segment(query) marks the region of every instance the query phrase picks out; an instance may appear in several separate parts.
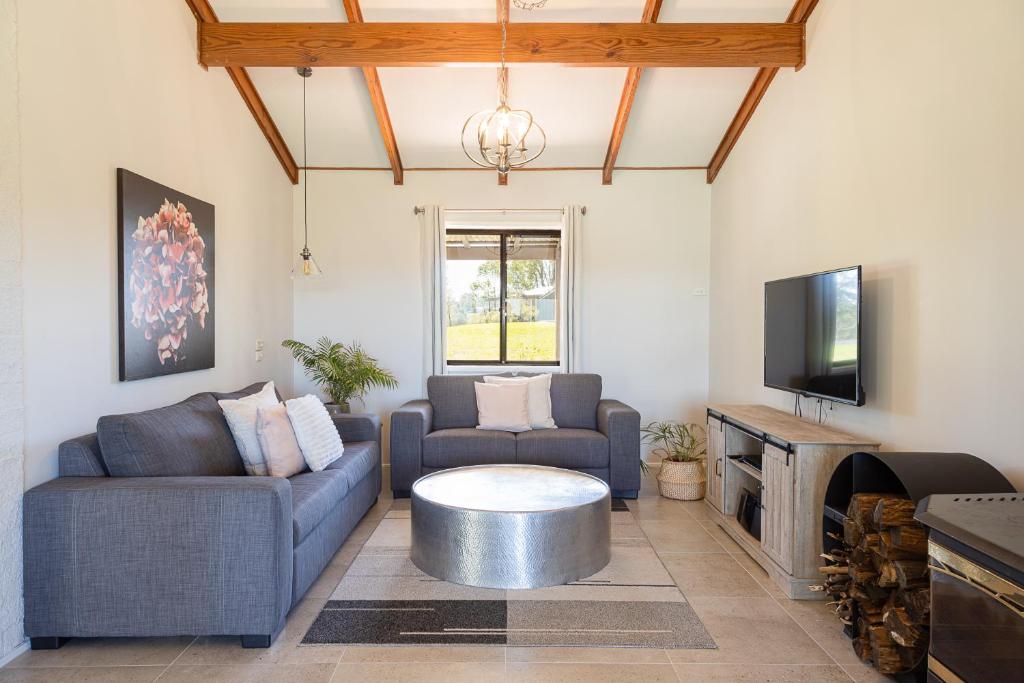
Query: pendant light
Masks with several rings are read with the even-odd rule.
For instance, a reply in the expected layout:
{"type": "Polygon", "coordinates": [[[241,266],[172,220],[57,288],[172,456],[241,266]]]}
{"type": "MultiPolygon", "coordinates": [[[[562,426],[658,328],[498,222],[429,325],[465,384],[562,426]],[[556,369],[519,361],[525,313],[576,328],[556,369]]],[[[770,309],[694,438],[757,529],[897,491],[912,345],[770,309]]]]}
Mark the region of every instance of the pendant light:
{"type": "Polygon", "coordinates": [[[502,174],[507,174],[511,169],[523,166],[540,156],[546,146],[546,135],[529,111],[512,109],[507,105],[508,83],[508,70],[505,63],[505,53],[507,38],[507,23],[502,21],[501,65],[498,74],[499,106],[495,109],[478,112],[467,119],[462,130],[462,147],[467,157],[478,166],[495,169],[502,174]]]}
{"type": "Polygon", "coordinates": [[[303,80],[303,193],[304,245],[293,266],[291,273],[292,278],[308,279],[322,276],[323,272],[320,268],[309,249],[308,244],[308,187],[307,148],[306,93],[306,81],[312,74],[312,69],[308,67],[300,67],[295,70],[303,80]]]}

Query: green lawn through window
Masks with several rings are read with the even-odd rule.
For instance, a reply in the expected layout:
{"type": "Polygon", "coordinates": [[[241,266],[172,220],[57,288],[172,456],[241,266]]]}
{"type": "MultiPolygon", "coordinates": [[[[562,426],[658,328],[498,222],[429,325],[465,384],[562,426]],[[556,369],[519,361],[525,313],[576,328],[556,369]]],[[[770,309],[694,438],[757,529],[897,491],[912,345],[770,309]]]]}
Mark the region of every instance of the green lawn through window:
{"type": "MultiPolygon", "coordinates": [[[[557,344],[556,335],[556,325],[552,322],[509,322],[508,327],[508,357],[510,361],[551,361],[558,360],[556,353],[557,344]]],[[[449,360],[497,360],[499,355],[498,342],[500,332],[499,323],[465,324],[447,327],[447,356],[449,360]]]]}

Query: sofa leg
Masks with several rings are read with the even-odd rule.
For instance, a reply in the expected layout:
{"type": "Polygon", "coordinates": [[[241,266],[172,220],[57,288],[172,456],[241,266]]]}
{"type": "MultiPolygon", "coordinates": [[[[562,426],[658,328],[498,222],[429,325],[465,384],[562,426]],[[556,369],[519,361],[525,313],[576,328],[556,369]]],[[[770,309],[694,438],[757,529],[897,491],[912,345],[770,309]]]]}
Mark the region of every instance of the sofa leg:
{"type": "Polygon", "coordinates": [[[64,645],[70,638],[58,637],[30,637],[30,648],[33,650],[53,650],[58,649],[64,645]]]}
{"type": "Polygon", "coordinates": [[[614,498],[631,499],[638,499],[638,490],[614,490],[614,488],[611,492],[611,496],[614,498]]]}
{"type": "Polygon", "coordinates": [[[241,646],[244,648],[270,648],[273,639],[272,635],[241,635],[241,646]]]}
{"type": "Polygon", "coordinates": [[[393,490],[393,499],[403,499],[410,498],[410,490],[393,490]]]}

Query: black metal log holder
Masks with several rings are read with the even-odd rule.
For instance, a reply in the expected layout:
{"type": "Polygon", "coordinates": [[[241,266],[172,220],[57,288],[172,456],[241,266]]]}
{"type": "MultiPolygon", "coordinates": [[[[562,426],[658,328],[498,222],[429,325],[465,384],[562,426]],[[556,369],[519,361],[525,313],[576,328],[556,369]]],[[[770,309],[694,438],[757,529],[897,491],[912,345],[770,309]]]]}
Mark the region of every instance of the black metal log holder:
{"type": "MultiPolygon", "coordinates": [[[[834,471],[826,490],[823,514],[823,546],[826,553],[842,544],[828,536],[830,531],[842,536],[843,524],[851,498],[856,493],[888,493],[905,495],[918,504],[931,494],[1014,493],[1014,487],[996,468],[975,456],[963,453],[913,452],[855,452],[841,461],[834,471]]],[[[925,656],[914,669],[914,679],[920,679],[923,675],[925,656]]],[[[852,627],[846,626],[843,631],[852,639],[856,635],[852,627]]]]}

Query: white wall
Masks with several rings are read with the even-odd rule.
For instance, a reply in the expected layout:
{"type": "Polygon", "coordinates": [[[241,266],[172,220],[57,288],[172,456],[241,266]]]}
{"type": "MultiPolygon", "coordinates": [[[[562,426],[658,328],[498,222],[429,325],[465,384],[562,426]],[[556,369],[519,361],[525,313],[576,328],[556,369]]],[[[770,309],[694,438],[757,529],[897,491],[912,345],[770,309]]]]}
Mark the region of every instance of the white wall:
{"type": "Polygon", "coordinates": [[[965,3],[958,0],[835,0],[820,3],[810,23],[808,65],[802,72],[780,71],[712,189],[711,395],[716,400],[764,402],[791,409],[792,395],[762,388],[763,283],[769,279],[856,264],[864,264],[864,331],[867,407],[838,407],[833,420],[840,426],[881,440],[886,450],[963,451],[979,455],[1003,471],[1019,487],[1024,485],[1024,461],[1017,449],[1024,398],[1024,317],[1021,254],[1024,249],[1024,132],[1023,43],[1024,4],[1017,0],[965,3]]]}
{"type": "Polygon", "coordinates": [[[21,251],[22,235],[20,197],[20,159],[18,103],[17,42],[17,9],[14,0],[0,0],[0,543],[2,562],[0,566],[0,662],[23,640],[22,565],[21,538],[24,427],[21,251]]]}
{"type": "Polygon", "coordinates": [[[22,202],[24,222],[26,484],[31,487],[56,475],[56,450],[60,440],[93,431],[98,416],[165,405],[202,390],[229,390],[259,379],[275,379],[291,390],[291,360],[271,342],[291,333],[291,189],[288,180],[223,68],[202,71],[195,59],[195,20],[182,0],[109,0],[97,3],[20,1],[19,6],[18,54],[21,77],[22,202]],[[128,383],[117,382],[117,288],[115,170],[119,165],[216,205],[216,369],[128,383]],[[253,358],[256,338],[268,341],[267,358],[258,365],[253,358]]]}
{"type": "MultiPolygon", "coordinates": [[[[700,420],[707,391],[707,297],[692,295],[692,290],[708,285],[709,189],[701,172],[617,172],[612,186],[602,186],[599,172],[513,172],[508,186],[498,187],[494,174],[479,172],[409,172],[402,187],[394,186],[389,172],[311,172],[309,179],[310,248],[327,274],[322,280],[295,283],[295,335],[306,342],[324,334],[344,341],[357,340],[398,376],[401,386],[396,391],[375,391],[368,397],[367,409],[385,416],[405,401],[423,396],[422,300],[419,252],[419,218],[413,215],[414,205],[439,204],[451,208],[557,208],[569,203],[588,206],[583,228],[584,270],[583,369],[603,375],[605,396],[624,400],[638,409],[644,420],[664,418],[700,420]]],[[[302,188],[296,189],[295,251],[302,247],[302,188]]],[[[299,369],[295,371],[296,392],[313,390],[299,369]]]]}

